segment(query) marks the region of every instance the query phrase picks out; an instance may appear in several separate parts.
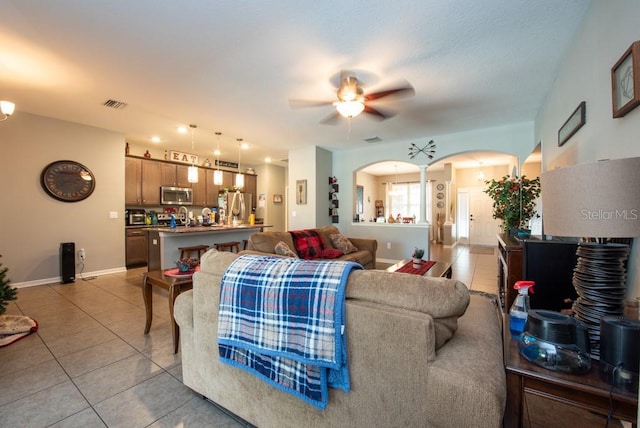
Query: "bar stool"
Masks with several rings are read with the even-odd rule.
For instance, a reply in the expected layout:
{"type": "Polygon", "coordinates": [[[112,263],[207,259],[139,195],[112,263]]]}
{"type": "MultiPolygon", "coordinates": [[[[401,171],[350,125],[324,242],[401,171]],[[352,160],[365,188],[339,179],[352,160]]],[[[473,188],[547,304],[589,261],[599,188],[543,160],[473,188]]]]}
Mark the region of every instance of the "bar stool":
{"type": "Polygon", "coordinates": [[[198,245],[200,246],[181,247],[177,247],[180,252],[180,259],[190,259],[192,253],[197,253],[197,259],[200,260],[201,256],[205,252],[209,249],[209,245],[198,245]]]}
{"type": "Polygon", "coordinates": [[[221,251],[239,252],[239,248],[240,242],[236,241],[230,241],[232,242],[215,243],[214,245],[216,250],[221,251]]]}

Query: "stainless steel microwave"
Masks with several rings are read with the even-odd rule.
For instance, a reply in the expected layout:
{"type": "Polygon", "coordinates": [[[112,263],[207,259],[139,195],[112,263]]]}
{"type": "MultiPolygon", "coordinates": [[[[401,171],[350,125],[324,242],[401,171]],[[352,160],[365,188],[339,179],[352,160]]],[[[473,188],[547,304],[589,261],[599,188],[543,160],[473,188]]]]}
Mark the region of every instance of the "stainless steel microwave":
{"type": "Polygon", "coordinates": [[[165,186],[161,186],[161,205],[193,205],[193,189],[189,188],[169,187],[165,186]]]}

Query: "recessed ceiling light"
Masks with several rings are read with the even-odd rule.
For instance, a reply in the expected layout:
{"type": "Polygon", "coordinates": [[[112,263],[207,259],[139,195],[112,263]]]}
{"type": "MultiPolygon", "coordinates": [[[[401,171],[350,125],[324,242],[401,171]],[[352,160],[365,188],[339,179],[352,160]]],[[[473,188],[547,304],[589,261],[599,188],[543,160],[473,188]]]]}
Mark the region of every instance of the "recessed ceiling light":
{"type": "Polygon", "coordinates": [[[161,137],[156,136],[152,136],[151,139],[152,142],[155,143],[159,143],[161,141],[160,138],[161,137]]]}
{"type": "Polygon", "coordinates": [[[186,134],[188,130],[187,131],[187,127],[183,126],[179,126],[178,128],[177,126],[177,132],[181,134],[186,134]]]}
{"type": "Polygon", "coordinates": [[[213,153],[215,156],[219,156],[221,154],[220,150],[216,149],[216,151],[215,149],[213,153]]]}
{"type": "Polygon", "coordinates": [[[246,150],[246,148],[247,150],[249,146],[248,143],[245,142],[241,144],[241,148],[246,150]]]}
{"type": "Polygon", "coordinates": [[[267,157],[264,158],[264,160],[266,163],[270,163],[271,162],[271,158],[267,156],[267,157]]]}

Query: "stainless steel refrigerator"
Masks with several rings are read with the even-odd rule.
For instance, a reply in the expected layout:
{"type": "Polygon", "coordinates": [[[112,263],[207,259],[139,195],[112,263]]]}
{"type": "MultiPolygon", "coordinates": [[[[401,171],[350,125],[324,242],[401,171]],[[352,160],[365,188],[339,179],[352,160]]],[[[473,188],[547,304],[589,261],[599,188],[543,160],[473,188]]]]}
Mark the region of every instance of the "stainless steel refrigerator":
{"type": "Polygon", "coordinates": [[[220,211],[220,215],[224,214],[225,217],[224,224],[231,224],[235,220],[239,223],[249,223],[249,215],[253,212],[252,199],[252,194],[230,191],[228,192],[219,192],[218,205],[220,211]]]}

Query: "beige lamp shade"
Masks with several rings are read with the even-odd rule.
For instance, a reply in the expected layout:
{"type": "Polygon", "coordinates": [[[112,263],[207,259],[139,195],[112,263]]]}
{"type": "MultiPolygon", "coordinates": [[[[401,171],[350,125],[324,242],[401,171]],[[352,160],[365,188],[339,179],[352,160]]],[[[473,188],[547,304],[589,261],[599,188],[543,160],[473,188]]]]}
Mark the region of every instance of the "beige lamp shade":
{"type": "Polygon", "coordinates": [[[550,170],[542,174],[541,183],[543,230],[545,234],[550,235],[571,237],[616,238],[627,238],[640,236],[640,157],[613,160],[607,160],[550,170]]]}

